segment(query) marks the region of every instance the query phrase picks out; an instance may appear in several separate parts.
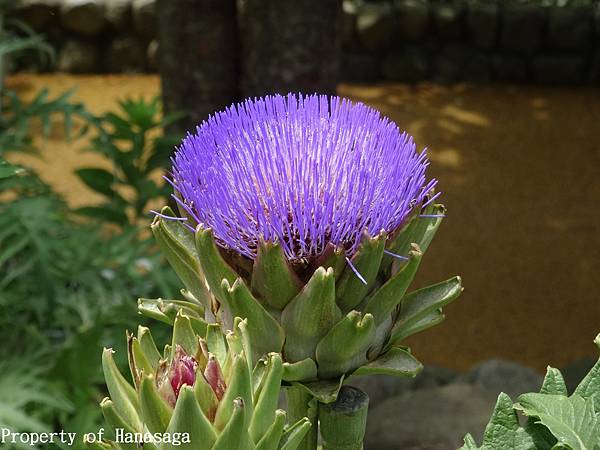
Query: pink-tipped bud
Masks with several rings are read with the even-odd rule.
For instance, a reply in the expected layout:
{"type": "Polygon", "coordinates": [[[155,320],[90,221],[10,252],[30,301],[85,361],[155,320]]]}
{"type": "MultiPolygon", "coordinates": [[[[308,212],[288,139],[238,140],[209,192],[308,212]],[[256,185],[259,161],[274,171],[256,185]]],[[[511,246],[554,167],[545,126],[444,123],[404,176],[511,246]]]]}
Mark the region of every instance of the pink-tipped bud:
{"type": "Polygon", "coordinates": [[[198,366],[198,362],[191,356],[189,356],[181,346],[177,345],[175,350],[175,354],[171,365],[169,377],[176,399],[178,397],[181,386],[185,385],[192,386],[194,385],[196,377],[196,370],[198,366]]]}
{"type": "Polygon", "coordinates": [[[214,355],[210,354],[208,360],[206,367],[204,371],[204,377],[211,387],[219,401],[222,399],[226,389],[226,385],[219,363],[214,355]]]}

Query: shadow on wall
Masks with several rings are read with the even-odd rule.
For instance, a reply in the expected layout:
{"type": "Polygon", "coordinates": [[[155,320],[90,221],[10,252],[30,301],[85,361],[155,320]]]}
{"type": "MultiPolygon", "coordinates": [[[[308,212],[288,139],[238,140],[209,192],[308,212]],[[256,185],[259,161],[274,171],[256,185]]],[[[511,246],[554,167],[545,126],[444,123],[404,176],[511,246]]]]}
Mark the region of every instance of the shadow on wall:
{"type": "Polygon", "coordinates": [[[463,276],[465,291],[461,298],[446,310],[446,323],[412,340],[413,349],[423,361],[463,370],[478,361],[493,357],[510,359],[542,370],[549,364],[560,367],[586,355],[595,356],[594,337],[600,330],[600,312],[596,284],[600,266],[600,214],[594,206],[600,195],[600,143],[597,121],[600,116],[600,97],[597,89],[572,89],[516,88],[508,86],[475,87],[460,85],[449,87],[422,85],[415,87],[393,85],[371,86],[342,85],[338,93],[373,105],[413,135],[419,148],[428,145],[431,162],[430,174],[438,178],[443,201],[449,209],[448,215],[426,256],[415,284],[421,286],[458,274],[463,276]]]}

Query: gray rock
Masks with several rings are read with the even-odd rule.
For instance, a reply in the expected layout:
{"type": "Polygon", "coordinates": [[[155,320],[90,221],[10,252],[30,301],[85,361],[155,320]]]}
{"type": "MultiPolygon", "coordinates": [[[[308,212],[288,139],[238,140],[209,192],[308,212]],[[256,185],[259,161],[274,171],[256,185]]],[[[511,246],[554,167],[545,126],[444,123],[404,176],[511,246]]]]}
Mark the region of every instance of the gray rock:
{"type": "Polygon", "coordinates": [[[492,58],[492,66],[495,77],[498,81],[507,82],[522,82],[527,80],[529,72],[527,62],[523,57],[507,54],[495,54],[492,58]]]}
{"type": "Polygon", "coordinates": [[[131,26],[131,0],[105,0],[105,18],[106,20],[113,30],[122,31],[129,31],[131,26]]]}
{"type": "Polygon", "coordinates": [[[110,71],[115,73],[128,72],[140,72],[144,70],[145,66],[145,56],[146,50],[140,39],[134,36],[121,36],[114,39],[109,46],[107,57],[107,65],[110,71]]]}
{"type": "Polygon", "coordinates": [[[156,0],[133,0],[132,7],[133,20],[135,29],[136,32],[142,36],[149,39],[156,37],[157,31],[156,8],[156,0]]]}
{"type": "Polygon", "coordinates": [[[436,387],[444,386],[453,382],[459,375],[456,371],[444,367],[427,365],[418,376],[413,379],[412,388],[413,390],[428,389],[436,387]]]}
{"type": "Polygon", "coordinates": [[[558,49],[577,49],[582,50],[591,45],[593,32],[593,12],[590,4],[586,7],[553,7],[549,9],[548,25],[548,29],[547,33],[549,46],[558,49]]]}
{"type": "Polygon", "coordinates": [[[434,449],[456,449],[461,445],[464,435],[469,432],[479,441],[495,404],[497,393],[477,386],[453,383],[445,386],[426,390],[420,390],[390,398],[371,410],[368,418],[365,445],[365,450],[395,450],[409,448],[434,449]]]}
{"type": "Polygon", "coordinates": [[[397,81],[412,83],[420,81],[427,78],[429,74],[430,67],[426,52],[418,47],[407,47],[401,51],[388,54],[383,61],[382,66],[382,72],[386,79],[397,81]]]}
{"type": "Polygon", "coordinates": [[[526,55],[530,55],[536,52],[542,45],[543,35],[546,18],[546,9],[538,3],[534,2],[528,3],[519,3],[512,1],[503,5],[502,12],[502,34],[501,39],[503,47],[507,50],[526,55]]]}
{"type": "Polygon", "coordinates": [[[437,35],[444,40],[458,40],[463,36],[465,8],[462,1],[455,0],[442,3],[434,3],[432,6],[432,15],[437,35]]]}
{"type": "Polygon", "coordinates": [[[534,80],[541,83],[560,84],[572,84],[582,82],[585,77],[585,72],[586,62],[584,58],[580,56],[566,56],[542,55],[534,58],[532,65],[532,69],[534,80]]]}
{"type": "Polygon", "coordinates": [[[504,392],[515,400],[521,393],[538,392],[542,384],[543,378],[539,373],[530,368],[522,366],[513,362],[499,359],[492,359],[479,364],[467,373],[458,378],[456,382],[462,382],[469,383],[496,393],[504,392]]]}
{"type": "Polygon", "coordinates": [[[414,390],[421,390],[435,388],[447,385],[453,381],[458,375],[453,370],[436,366],[426,366],[422,372],[415,378],[406,378],[376,375],[370,376],[353,377],[348,383],[362,390],[369,396],[371,409],[382,402],[391,397],[397,397],[414,390]]]}
{"type": "Polygon", "coordinates": [[[158,56],[159,48],[159,44],[157,39],[153,39],[148,45],[146,51],[146,60],[148,69],[154,71],[158,71],[159,67],[159,54],[158,56]]]}
{"type": "Polygon", "coordinates": [[[100,0],[62,0],[60,7],[60,17],[62,26],[67,30],[74,33],[87,36],[94,36],[99,34],[103,29],[105,24],[104,17],[104,3],[100,0]]]}
{"type": "Polygon", "coordinates": [[[98,70],[99,54],[97,47],[87,42],[75,40],[71,40],[66,42],[60,50],[59,54],[57,67],[59,71],[74,73],[90,73],[98,70]]]}
{"type": "MultiPolygon", "coordinates": [[[[595,364],[597,360],[591,357],[586,357],[573,362],[562,369],[561,370],[569,393],[572,393],[581,381],[595,364]]],[[[598,58],[599,68],[600,70],[600,58],[598,58]]],[[[600,77],[595,80],[591,81],[600,81],[600,77]]]]}
{"type": "Polygon", "coordinates": [[[395,7],[398,24],[398,33],[401,40],[407,42],[411,42],[418,41],[425,37],[429,29],[430,19],[430,13],[428,3],[423,0],[401,0],[395,3],[395,7]]]}
{"type": "Polygon", "coordinates": [[[467,29],[470,40],[475,46],[486,49],[494,47],[498,40],[499,20],[499,5],[494,1],[483,2],[480,0],[472,0],[468,2],[466,17],[467,29]]]}
{"type": "Polygon", "coordinates": [[[343,81],[366,82],[370,82],[375,81],[381,78],[380,65],[379,59],[374,53],[347,51],[342,54],[340,64],[340,76],[343,81]]]}
{"type": "Polygon", "coordinates": [[[16,2],[13,13],[17,17],[25,22],[35,30],[38,31],[43,31],[47,28],[55,23],[58,16],[58,0],[20,0],[16,2]]]}
{"type": "Polygon", "coordinates": [[[358,39],[361,45],[367,50],[374,51],[386,48],[389,45],[395,30],[396,24],[391,7],[387,4],[369,4],[361,6],[357,16],[357,29],[358,39]]]}

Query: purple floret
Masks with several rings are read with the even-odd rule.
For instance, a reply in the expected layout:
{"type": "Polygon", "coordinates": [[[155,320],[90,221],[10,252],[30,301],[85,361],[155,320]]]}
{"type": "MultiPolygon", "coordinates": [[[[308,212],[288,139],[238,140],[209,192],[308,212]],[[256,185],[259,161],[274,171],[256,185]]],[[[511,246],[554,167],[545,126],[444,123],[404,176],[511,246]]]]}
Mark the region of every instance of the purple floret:
{"type": "Polygon", "coordinates": [[[218,243],[251,258],[255,257],[259,240],[280,242],[289,260],[299,260],[319,256],[329,243],[345,248],[347,256],[354,254],[364,230],[371,235],[394,231],[435,185],[437,180],[426,180],[425,173],[428,162],[425,151],[418,153],[413,139],[377,111],[365,105],[336,97],[311,95],[306,97],[290,94],[286,96],[269,96],[240,103],[214,115],[197,127],[196,134],[187,136],[173,158],[172,180],[180,204],[191,218],[203,226],[211,228],[218,243]]]}

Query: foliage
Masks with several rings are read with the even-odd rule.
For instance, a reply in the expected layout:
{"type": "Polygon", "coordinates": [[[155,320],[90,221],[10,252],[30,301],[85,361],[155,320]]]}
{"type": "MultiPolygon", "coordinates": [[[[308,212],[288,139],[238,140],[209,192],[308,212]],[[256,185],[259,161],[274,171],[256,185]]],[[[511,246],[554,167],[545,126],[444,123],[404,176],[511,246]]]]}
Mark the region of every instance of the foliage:
{"type": "MultiPolygon", "coordinates": [[[[540,393],[530,393],[521,395],[515,405],[504,392],[499,395],[492,417],[485,430],[482,447],[478,447],[471,434],[465,437],[465,444],[460,450],[499,450],[508,448],[518,450],[596,450],[600,448],[600,359],[569,397],[566,386],[560,371],[549,366],[540,393]],[[528,418],[524,426],[520,425],[517,410],[528,418]]],[[[600,347],[600,334],[595,341],[600,347]]]]}
{"type": "Polygon", "coordinates": [[[43,36],[37,34],[24,22],[12,17],[7,17],[7,14],[16,2],[13,0],[0,0],[0,86],[2,85],[2,81],[5,71],[3,63],[6,56],[13,54],[20,54],[26,51],[31,50],[38,54],[42,61],[52,62],[55,57],[54,49],[44,40],[43,36]]]}
{"type": "MultiPolygon", "coordinates": [[[[23,365],[21,377],[36,379],[39,386],[52,385],[52,391],[69,399],[72,408],[53,408],[48,421],[71,431],[84,431],[99,425],[100,417],[94,405],[103,395],[100,360],[92,349],[119,345],[115,340],[123,328],[137,321],[135,294],[155,295],[159,292],[174,293],[176,282],[172,273],[163,270],[161,257],[155,252],[153,243],[136,228],[109,233],[98,224],[80,223],[72,218],[63,200],[51,191],[34,173],[25,173],[0,180],[0,193],[14,196],[14,200],[0,203],[0,333],[3,344],[0,350],[0,361],[16,354],[28,354],[30,348],[42,349],[41,363],[23,365]]],[[[16,404],[13,409],[20,408],[21,417],[29,414],[27,404],[16,404]]],[[[2,403],[8,404],[3,392],[0,392],[2,403]]],[[[50,393],[50,388],[39,388],[50,393]]]]}
{"type": "MultiPolygon", "coordinates": [[[[4,88],[0,97],[0,105],[2,113],[0,117],[0,155],[13,151],[34,151],[31,139],[32,126],[35,120],[41,122],[41,133],[45,138],[50,134],[54,116],[61,116],[64,126],[66,138],[72,137],[73,125],[74,118],[80,118],[87,124],[96,124],[96,119],[87,111],[83,105],[72,101],[72,91],[68,91],[54,98],[50,99],[48,89],[43,89],[29,102],[24,102],[16,92],[4,88]]],[[[88,129],[88,125],[81,128],[77,136],[83,135],[88,129]]]]}
{"type": "Polygon", "coordinates": [[[129,99],[119,102],[120,113],[109,112],[100,118],[101,124],[98,135],[93,139],[93,145],[90,150],[108,158],[112,165],[112,171],[101,168],[83,168],[76,171],[80,179],[90,188],[105,197],[108,201],[98,206],[87,206],[80,208],[78,212],[88,216],[122,225],[136,223],[141,216],[145,215],[148,202],[154,199],[167,197],[168,187],[153,180],[152,176],[155,171],[166,166],[173,148],[180,141],[180,136],[162,134],[160,130],[177,120],[180,114],[169,114],[162,117],[159,98],[155,98],[149,101],[142,99],[129,99]],[[126,199],[123,195],[123,191],[132,191],[131,199],[126,199]]]}
{"type": "MultiPolygon", "coordinates": [[[[53,431],[53,426],[50,419],[57,411],[64,412],[72,410],[72,405],[64,399],[57,387],[42,377],[43,372],[39,355],[31,356],[31,354],[25,357],[19,356],[6,359],[0,361],[0,406],[0,428],[9,428],[16,432],[26,431],[45,432],[53,431]]],[[[2,448],[8,449],[12,448],[11,444],[6,444],[2,448]]],[[[31,448],[27,445],[21,445],[21,448],[31,448]]],[[[14,448],[19,448],[16,444],[14,448]]]]}

